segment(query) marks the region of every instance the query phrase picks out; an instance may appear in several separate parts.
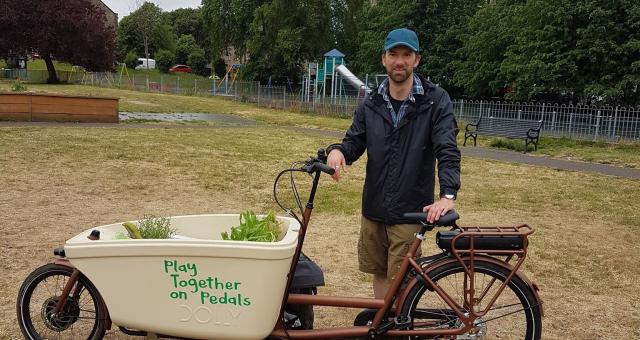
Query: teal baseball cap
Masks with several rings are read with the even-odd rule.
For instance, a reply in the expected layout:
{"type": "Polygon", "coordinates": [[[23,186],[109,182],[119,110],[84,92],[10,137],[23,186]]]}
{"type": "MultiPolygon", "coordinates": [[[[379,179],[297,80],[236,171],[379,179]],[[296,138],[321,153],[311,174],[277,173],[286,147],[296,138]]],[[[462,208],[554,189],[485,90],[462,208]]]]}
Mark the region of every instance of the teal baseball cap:
{"type": "Polygon", "coordinates": [[[409,29],[405,28],[398,28],[400,29],[395,29],[388,33],[384,43],[384,50],[387,51],[395,47],[400,45],[405,46],[411,49],[415,52],[419,52],[419,44],[417,34],[413,31],[409,29]]]}

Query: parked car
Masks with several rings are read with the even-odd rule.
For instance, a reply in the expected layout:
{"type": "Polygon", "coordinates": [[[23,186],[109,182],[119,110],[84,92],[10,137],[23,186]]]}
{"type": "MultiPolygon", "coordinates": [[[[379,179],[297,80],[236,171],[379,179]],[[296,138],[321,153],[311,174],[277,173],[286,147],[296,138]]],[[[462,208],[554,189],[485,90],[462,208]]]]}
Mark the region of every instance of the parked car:
{"type": "Polygon", "coordinates": [[[168,70],[171,72],[179,72],[192,73],[192,68],[186,65],[175,65],[168,70]]]}

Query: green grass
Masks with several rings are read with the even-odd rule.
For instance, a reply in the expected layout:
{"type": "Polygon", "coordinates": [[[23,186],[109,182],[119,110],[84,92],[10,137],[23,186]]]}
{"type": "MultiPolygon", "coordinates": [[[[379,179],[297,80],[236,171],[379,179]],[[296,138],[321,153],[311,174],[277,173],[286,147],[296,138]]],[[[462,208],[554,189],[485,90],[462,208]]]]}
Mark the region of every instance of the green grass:
{"type": "MultiPolygon", "coordinates": [[[[226,113],[252,119],[269,124],[288,126],[306,127],[339,131],[345,131],[350,125],[350,119],[323,116],[311,113],[301,113],[264,108],[219,97],[186,96],[77,85],[62,85],[28,84],[28,89],[35,92],[56,93],[71,95],[84,95],[116,97],[120,98],[120,110],[132,112],[197,112],[226,113]]],[[[606,164],[627,167],[640,168],[640,143],[625,143],[611,144],[600,142],[582,141],[542,137],[537,152],[529,151],[530,155],[545,155],[558,158],[606,164]]],[[[491,138],[479,136],[477,145],[519,151],[523,151],[524,142],[520,140],[497,138],[491,138]]],[[[8,82],[0,82],[0,91],[9,91],[12,83],[8,82]]],[[[462,146],[464,139],[464,133],[458,133],[458,144],[462,146]]]]}
{"type": "MultiPolygon", "coordinates": [[[[29,70],[38,71],[47,70],[45,62],[43,59],[37,59],[33,60],[27,60],[27,69],[29,70]]],[[[53,62],[55,67],[57,71],[71,71],[73,66],[68,63],[59,62],[54,60],[53,62]]],[[[5,68],[6,64],[5,60],[0,59],[0,68],[5,68]]]]}
{"type": "MultiPolygon", "coordinates": [[[[541,137],[538,147],[538,149],[535,153],[532,145],[529,145],[528,152],[535,155],[545,155],[557,158],[614,165],[623,167],[640,168],[640,143],[624,143],[624,142],[612,144],[599,141],[592,141],[576,140],[564,138],[541,137]]],[[[512,150],[520,152],[524,151],[524,140],[500,138],[479,138],[479,144],[495,148],[512,150]]]]}
{"type": "MultiPolygon", "coordinates": [[[[210,80],[206,77],[190,73],[163,73],[156,69],[147,70],[145,69],[135,69],[127,68],[126,70],[122,70],[120,65],[113,70],[118,74],[122,73],[124,78],[128,77],[132,78],[145,77],[148,75],[151,82],[160,82],[161,79],[168,82],[176,82],[179,77],[181,82],[192,82],[195,80],[210,80]]],[[[46,71],[47,69],[44,59],[36,59],[27,61],[27,69],[30,71],[46,71]]],[[[56,71],[67,72],[73,71],[73,65],[68,63],[60,62],[53,60],[56,71]]],[[[0,68],[6,67],[6,61],[0,58],[0,68]]],[[[81,68],[78,72],[83,72],[81,68]]]]}

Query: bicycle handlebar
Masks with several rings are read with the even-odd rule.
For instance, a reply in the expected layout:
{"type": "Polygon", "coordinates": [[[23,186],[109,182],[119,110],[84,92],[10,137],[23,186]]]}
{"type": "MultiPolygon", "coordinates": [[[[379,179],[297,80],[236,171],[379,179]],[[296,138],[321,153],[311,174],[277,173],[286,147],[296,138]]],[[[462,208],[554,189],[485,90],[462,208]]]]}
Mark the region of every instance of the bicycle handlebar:
{"type": "Polygon", "coordinates": [[[319,149],[317,157],[312,157],[307,160],[302,168],[302,170],[308,173],[313,173],[319,171],[332,175],[335,173],[335,169],[332,168],[326,165],[326,157],[324,149],[319,149]]]}

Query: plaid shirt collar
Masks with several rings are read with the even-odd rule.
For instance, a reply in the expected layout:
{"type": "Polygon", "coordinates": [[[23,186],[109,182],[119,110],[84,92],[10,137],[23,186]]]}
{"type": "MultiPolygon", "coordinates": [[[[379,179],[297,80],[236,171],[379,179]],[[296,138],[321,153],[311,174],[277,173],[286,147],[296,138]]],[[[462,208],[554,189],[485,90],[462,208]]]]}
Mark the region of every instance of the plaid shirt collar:
{"type": "Polygon", "coordinates": [[[388,78],[383,81],[380,85],[377,92],[382,96],[386,103],[389,111],[391,115],[393,122],[395,128],[403,117],[409,102],[415,103],[415,94],[424,95],[424,88],[422,82],[418,76],[415,73],[413,76],[413,84],[412,89],[407,98],[403,102],[398,112],[395,112],[390,97],[388,87],[388,78]]]}

